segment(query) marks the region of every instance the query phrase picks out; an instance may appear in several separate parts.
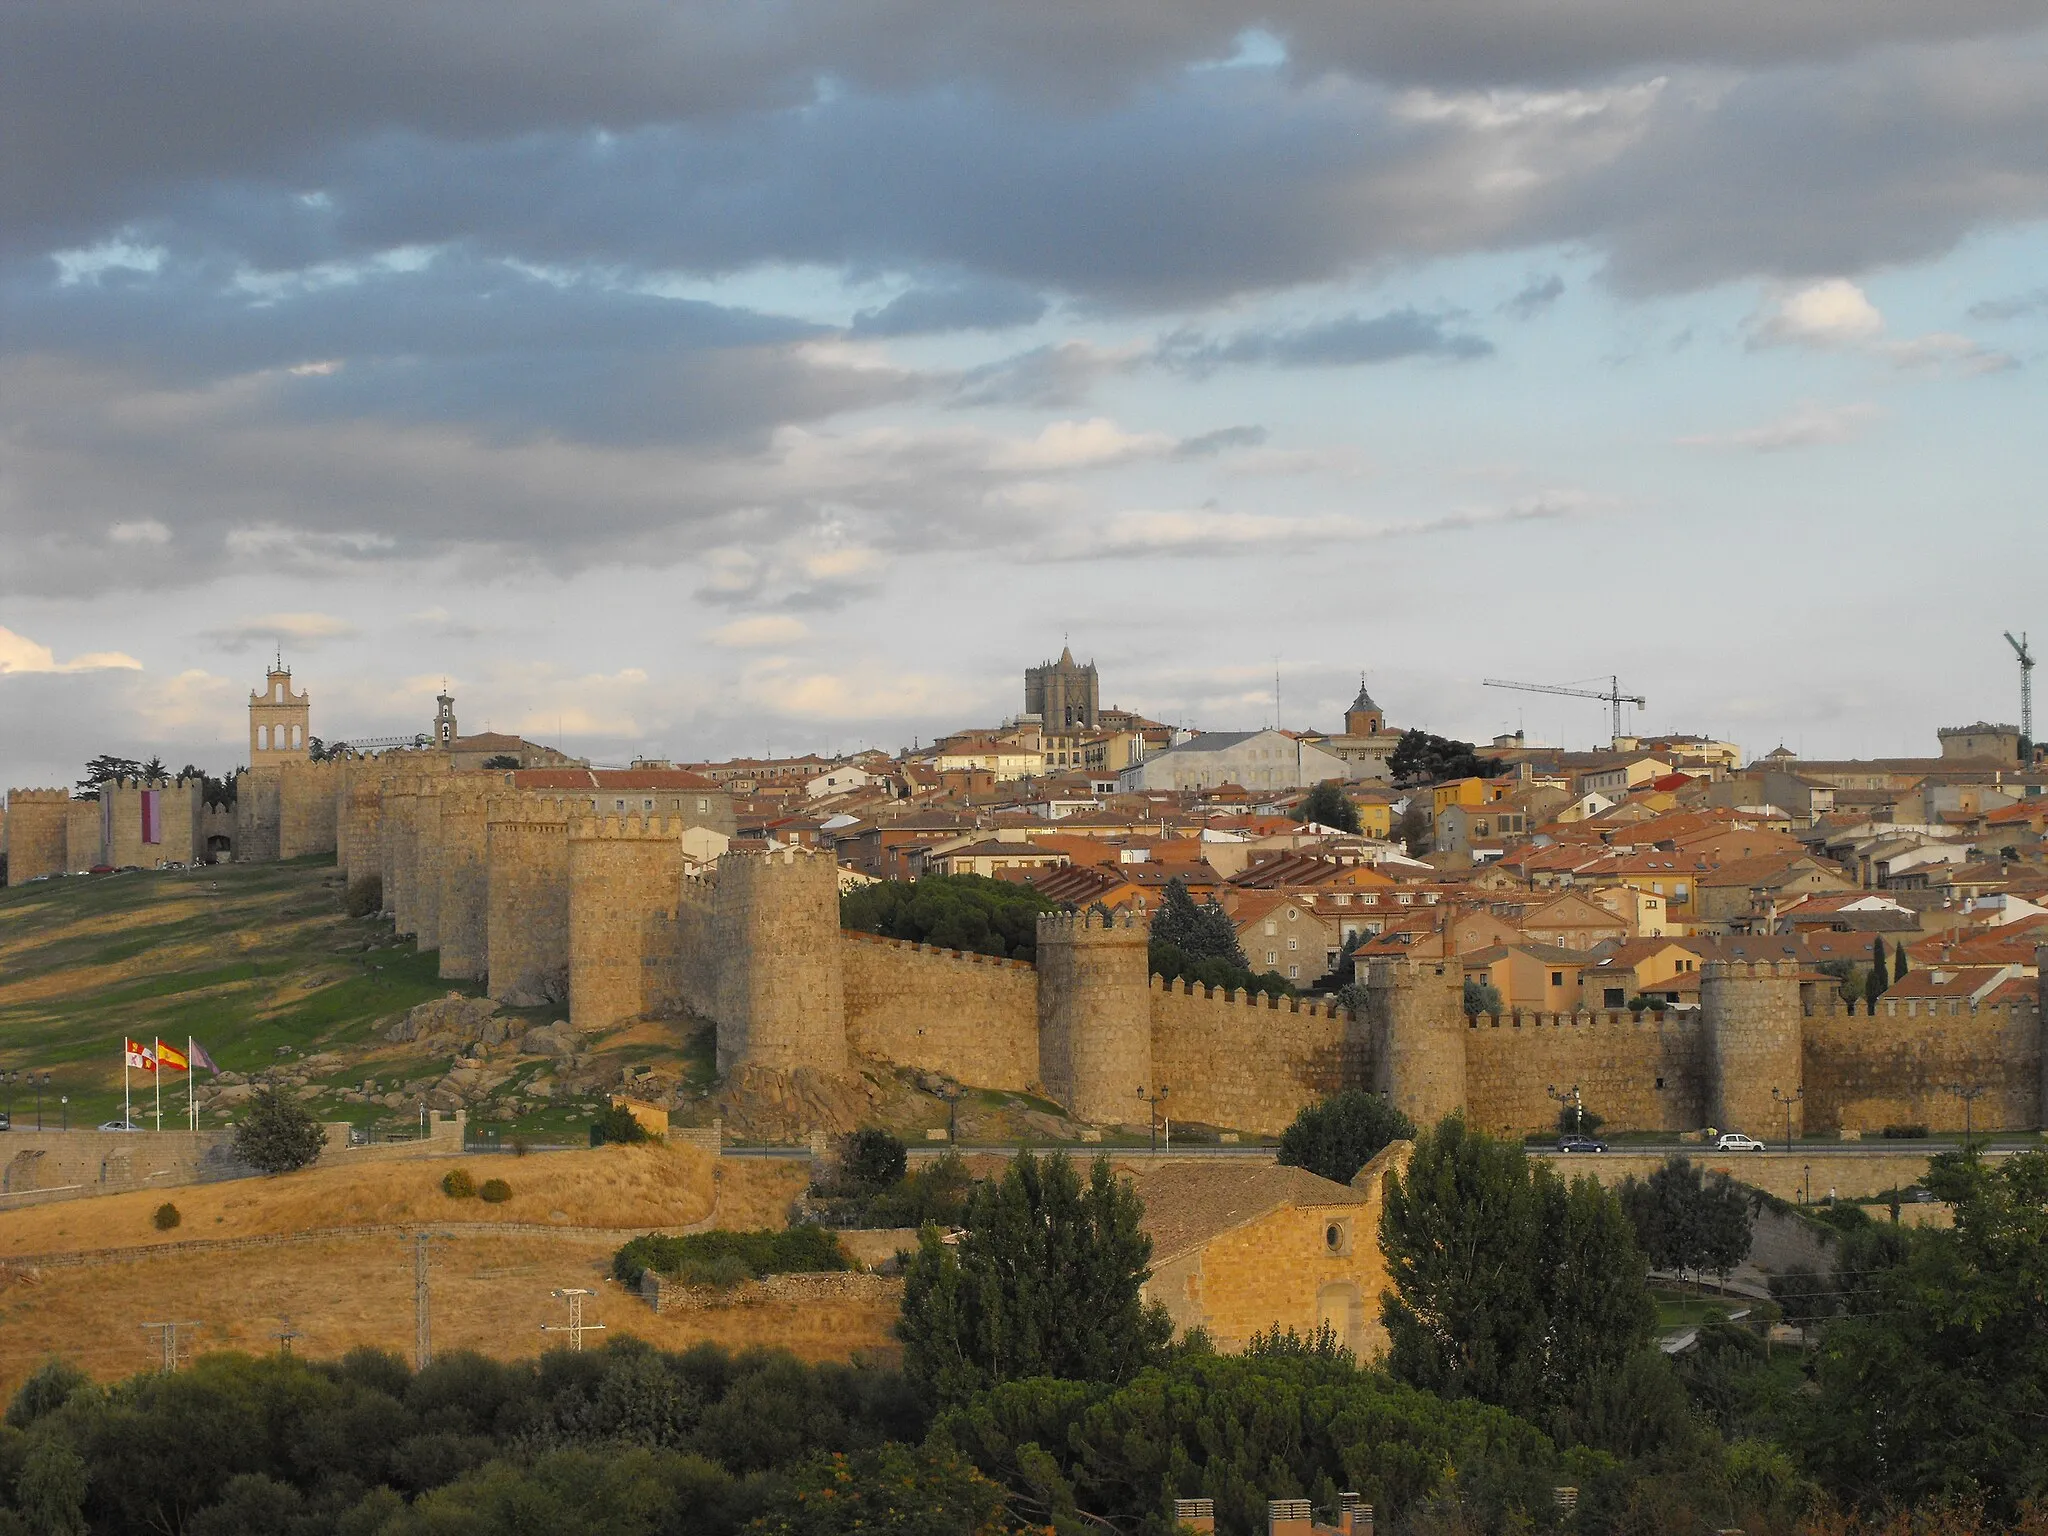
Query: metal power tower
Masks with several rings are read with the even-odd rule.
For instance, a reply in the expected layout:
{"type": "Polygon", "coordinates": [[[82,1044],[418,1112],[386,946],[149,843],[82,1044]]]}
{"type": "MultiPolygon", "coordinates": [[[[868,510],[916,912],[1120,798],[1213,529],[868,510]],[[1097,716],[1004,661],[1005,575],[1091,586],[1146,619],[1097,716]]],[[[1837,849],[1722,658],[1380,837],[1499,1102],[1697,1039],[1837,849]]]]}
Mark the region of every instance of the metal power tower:
{"type": "Polygon", "coordinates": [[[2034,742],[2031,701],[2031,673],[2035,664],[2025,632],[2017,639],[2008,631],[2003,635],[2016,654],[2021,671],[2021,732],[2029,753],[2034,742]]]}
{"type": "Polygon", "coordinates": [[[1609,690],[1595,691],[1573,687],[1531,684],[1495,679],[1483,679],[1483,686],[1520,691],[1600,700],[1610,705],[1612,710],[1612,737],[1622,736],[1622,704],[1630,704],[1643,709],[1648,704],[1645,697],[1621,693],[1617,676],[1611,676],[1609,690]]]}
{"type": "Polygon", "coordinates": [[[158,1334],[160,1349],[160,1371],[165,1374],[172,1374],[177,1368],[179,1356],[178,1331],[182,1328],[188,1329],[198,1327],[198,1323],[189,1320],[181,1321],[147,1322],[138,1325],[146,1332],[154,1329],[158,1334]]]}
{"type": "Polygon", "coordinates": [[[584,1299],[597,1295],[596,1291],[585,1288],[557,1288],[550,1291],[553,1297],[567,1302],[569,1310],[569,1322],[565,1325],[541,1325],[541,1332],[564,1332],[570,1334],[572,1350],[580,1352],[582,1346],[582,1336],[587,1331],[603,1331],[607,1325],[600,1323],[586,1323],[583,1319],[584,1299]]]}

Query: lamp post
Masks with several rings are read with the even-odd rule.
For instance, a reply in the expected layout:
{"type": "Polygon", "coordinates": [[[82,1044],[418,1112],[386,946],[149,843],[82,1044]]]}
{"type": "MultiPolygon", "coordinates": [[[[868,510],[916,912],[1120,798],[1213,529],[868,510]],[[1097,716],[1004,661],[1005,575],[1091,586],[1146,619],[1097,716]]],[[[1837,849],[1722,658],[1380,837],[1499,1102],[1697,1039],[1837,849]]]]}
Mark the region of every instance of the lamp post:
{"type": "Polygon", "coordinates": [[[1789,1095],[1785,1095],[1774,1085],[1771,1091],[1773,1101],[1784,1106],[1786,1127],[1785,1136],[1785,1150],[1789,1153],[1792,1149],[1792,1107],[1803,1099],[1803,1086],[1789,1095]]]}
{"type": "Polygon", "coordinates": [[[14,1086],[20,1075],[18,1070],[10,1069],[0,1073],[0,1082],[5,1084],[5,1116],[7,1124],[11,1129],[12,1119],[12,1098],[14,1086]]]}
{"type": "Polygon", "coordinates": [[[68,1132],[68,1094],[60,1096],[61,1129],[68,1132]]]}
{"type": "Polygon", "coordinates": [[[1945,1091],[1962,1099],[1965,1109],[1965,1127],[1964,1150],[1966,1156],[1974,1159],[1973,1128],[1973,1101],[1987,1090],[1982,1083],[1973,1082],[1965,1084],[1949,1084],[1945,1091]]]}
{"type": "Polygon", "coordinates": [[[1563,1093],[1559,1092],[1554,1085],[1548,1085],[1546,1090],[1550,1099],[1561,1104],[1570,1103],[1573,1111],[1573,1133],[1576,1134],[1583,1129],[1583,1113],[1580,1087],[1575,1083],[1570,1089],[1563,1093]]]}
{"type": "Polygon", "coordinates": [[[44,1070],[39,1075],[31,1071],[31,1078],[36,1090],[36,1126],[39,1133],[44,1129],[42,1115],[44,1092],[51,1081],[52,1073],[48,1070],[44,1070]]]}
{"type": "Polygon", "coordinates": [[[1158,1126],[1157,1121],[1158,1105],[1168,1097],[1171,1089],[1163,1087],[1149,1094],[1142,1085],[1136,1091],[1137,1097],[1148,1105],[1148,1129],[1150,1134],[1151,1150],[1156,1153],[1158,1149],[1158,1126]]]}

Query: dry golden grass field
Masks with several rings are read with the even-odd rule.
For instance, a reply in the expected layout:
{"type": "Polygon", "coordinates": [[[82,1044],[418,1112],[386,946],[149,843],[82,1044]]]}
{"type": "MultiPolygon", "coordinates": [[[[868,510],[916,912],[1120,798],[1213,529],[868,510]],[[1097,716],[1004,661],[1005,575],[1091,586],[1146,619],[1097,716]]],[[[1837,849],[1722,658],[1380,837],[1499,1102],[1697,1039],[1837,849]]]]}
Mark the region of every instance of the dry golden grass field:
{"type": "Polygon", "coordinates": [[[471,1348],[506,1358],[532,1354],[558,1339],[540,1333],[542,1323],[564,1321],[554,1286],[594,1286],[593,1319],[669,1348],[709,1339],[729,1345],[778,1344],[811,1359],[889,1350],[895,1303],[875,1296],[822,1306],[745,1297],[733,1305],[657,1315],[608,1279],[609,1260],[626,1232],[709,1224],[739,1229],[781,1226],[808,1173],[800,1161],[719,1159],[689,1148],[654,1145],[462,1159],[420,1159],[309,1169],[295,1174],[57,1203],[0,1214],[0,1394],[7,1393],[52,1353],[70,1357],[102,1378],[120,1377],[155,1363],[144,1321],[189,1321],[192,1349],[269,1349],[289,1317],[300,1353],[327,1357],[364,1344],[412,1353],[412,1249],[395,1233],[338,1229],[398,1226],[451,1234],[436,1250],[431,1281],[436,1350],[471,1348]],[[513,1199],[496,1205],[446,1197],[439,1180],[456,1166],[512,1184],[513,1199]],[[274,1246],[209,1251],[204,1242],[297,1234],[321,1235],[274,1246]],[[23,1258],[125,1249],[131,1252],[79,1264],[37,1266],[23,1258]],[[150,1216],[168,1196],[183,1218],[173,1232],[156,1231],[150,1216]],[[479,1230],[487,1223],[519,1223],[539,1230],[511,1233],[479,1230]]]}
{"type": "MultiPolygon", "coordinates": [[[[414,1336],[412,1247],[397,1236],[335,1237],[277,1248],[141,1257],[86,1269],[0,1270],[0,1395],[9,1395],[49,1355],[64,1355],[103,1380],[155,1367],[158,1346],[143,1321],[191,1322],[180,1354],[226,1349],[261,1352],[278,1348],[276,1335],[290,1326],[298,1353],[321,1359],[367,1344],[411,1357],[414,1336]]],[[[586,1321],[606,1323],[608,1334],[628,1334],[669,1349],[709,1340],[734,1348],[763,1344],[786,1348],[808,1360],[891,1355],[898,1306],[892,1286],[848,1304],[740,1298],[734,1305],[657,1314],[608,1278],[615,1240],[577,1236],[464,1234],[458,1226],[450,1239],[435,1246],[430,1273],[433,1343],[437,1354],[464,1348],[506,1359],[533,1355],[563,1342],[540,1327],[566,1321],[564,1306],[548,1294],[554,1287],[587,1286],[600,1293],[587,1304],[586,1321]]]]}

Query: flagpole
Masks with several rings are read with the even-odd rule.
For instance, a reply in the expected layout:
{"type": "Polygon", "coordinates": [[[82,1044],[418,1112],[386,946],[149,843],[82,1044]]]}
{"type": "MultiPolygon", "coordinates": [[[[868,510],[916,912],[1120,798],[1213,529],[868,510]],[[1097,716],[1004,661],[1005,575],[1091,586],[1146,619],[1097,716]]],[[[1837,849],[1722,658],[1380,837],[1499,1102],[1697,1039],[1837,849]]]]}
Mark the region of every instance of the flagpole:
{"type": "Polygon", "coordinates": [[[188,1104],[188,1114],[189,1128],[196,1136],[196,1102],[194,1082],[195,1072],[192,1066],[194,1040],[188,1034],[188,1049],[186,1055],[187,1064],[188,1104]]]}
{"type": "Polygon", "coordinates": [[[127,1048],[128,1041],[124,1034],[123,1060],[124,1064],[124,1109],[123,1120],[124,1128],[132,1123],[132,1109],[130,1099],[129,1058],[130,1054],[127,1048]]]}
{"type": "Polygon", "coordinates": [[[155,1047],[154,1058],[156,1062],[155,1081],[155,1131],[162,1132],[161,1083],[163,1073],[161,1055],[161,1037],[157,1036],[154,1041],[155,1047]]]}

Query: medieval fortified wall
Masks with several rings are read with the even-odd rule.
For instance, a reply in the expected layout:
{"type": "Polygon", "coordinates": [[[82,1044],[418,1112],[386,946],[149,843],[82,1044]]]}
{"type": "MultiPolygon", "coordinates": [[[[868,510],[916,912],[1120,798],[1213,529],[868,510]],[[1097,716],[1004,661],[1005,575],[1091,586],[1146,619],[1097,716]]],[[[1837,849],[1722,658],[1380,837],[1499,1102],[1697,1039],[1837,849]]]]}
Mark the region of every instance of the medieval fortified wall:
{"type": "MultiPolygon", "coordinates": [[[[310,761],[309,699],[280,663],[250,699],[250,766],[240,778],[232,847],[237,861],[334,855],[353,901],[377,903],[454,980],[474,980],[513,1006],[564,1006],[579,1029],[688,1015],[715,1023],[720,1072],[844,1073],[852,1053],[945,1074],[968,1086],[1045,1094],[1088,1123],[1145,1121],[1144,1096],[1163,1093],[1174,1119],[1276,1133],[1305,1105],[1347,1087],[1382,1092],[1422,1124],[1458,1108],[1483,1128],[1519,1133],[1555,1122],[1553,1090],[1572,1088],[1615,1130],[1739,1128],[1764,1137],[1790,1129],[1869,1131],[1900,1122],[1959,1129],[1968,1086],[1982,1128],[2036,1128],[2048,1121],[2042,994],[1995,1006],[1880,1004],[1877,1012],[1806,997],[1791,964],[1708,963],[1697,1012],[1465,1015],[1457,961],[1373,961],[1359,1011],[1165,982],[1148,974],[1146,931],[1127,916],[1053,915],[1040,918],[1035,966],[841,931],[834,860],[805,851],[731,852],[731,798],[715,783],[672,769],[549,768],[457,771],[455,752],[436,745],[338,761],[310,761]]],[[[105,865],[188,863],[206,857],[209,828],[197,781],[110,785],[91,802],[57,789],[12,791],[3,826],[12,882],[105,865]]]]}

